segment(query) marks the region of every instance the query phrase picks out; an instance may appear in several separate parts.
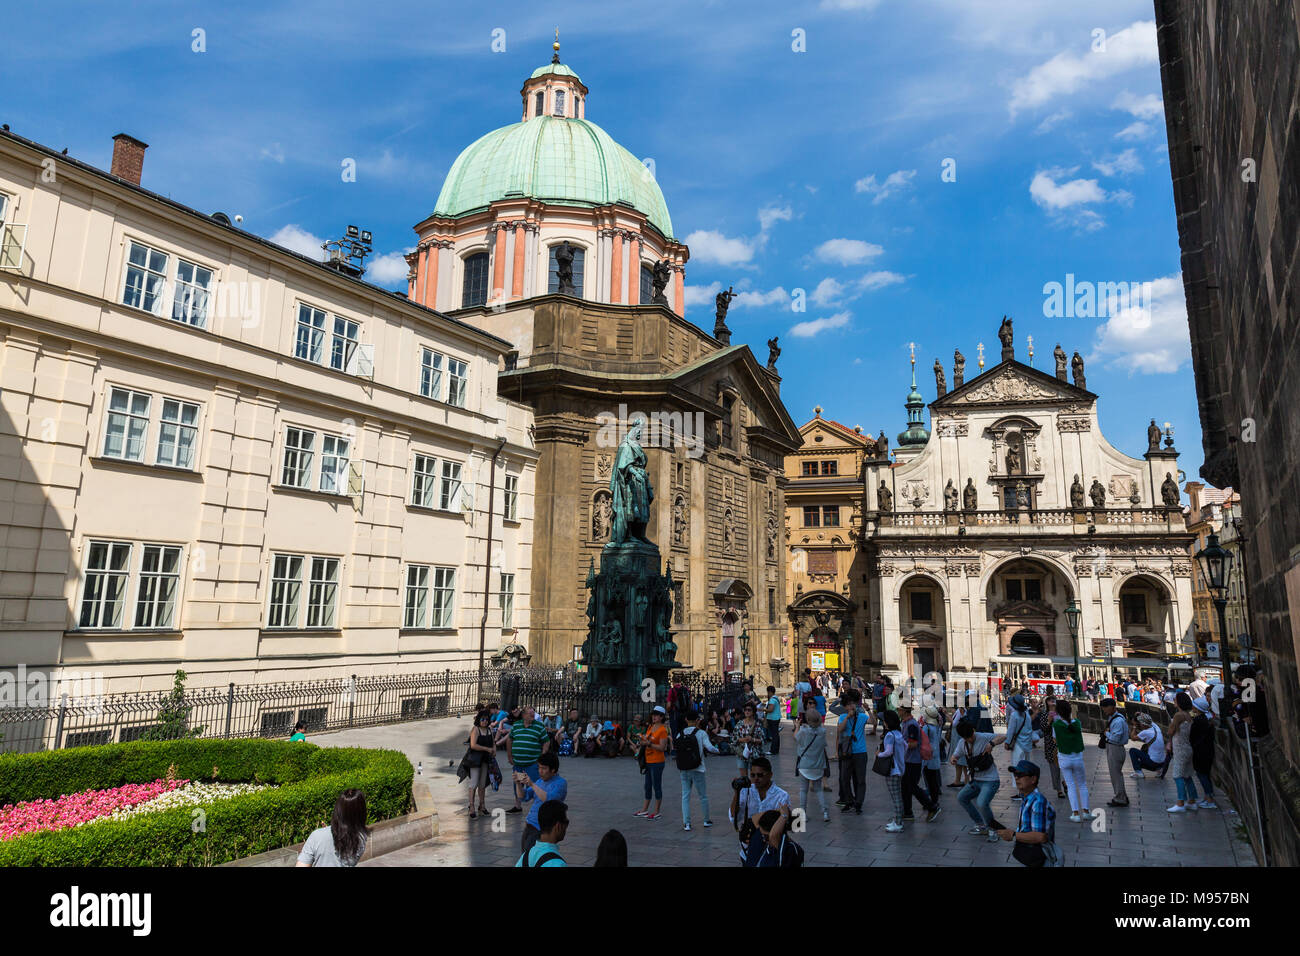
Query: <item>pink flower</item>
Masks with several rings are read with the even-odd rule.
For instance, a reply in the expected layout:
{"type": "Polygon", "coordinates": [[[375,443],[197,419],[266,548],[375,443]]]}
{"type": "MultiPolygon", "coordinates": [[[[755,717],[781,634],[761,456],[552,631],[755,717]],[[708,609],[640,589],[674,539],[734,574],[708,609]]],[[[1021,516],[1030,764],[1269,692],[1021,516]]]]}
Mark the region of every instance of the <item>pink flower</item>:
{"type": "Polygon", "coordinates": [[[128,784],[112,789],[86,791],[57,798],[24,802],[0,807],[0,840],[6,840],[34,832],[65,829],[110,815],[118,809],[135,805],[187,784],[189,780],[173,780],[159,779],[149,784],[128,784]]]}

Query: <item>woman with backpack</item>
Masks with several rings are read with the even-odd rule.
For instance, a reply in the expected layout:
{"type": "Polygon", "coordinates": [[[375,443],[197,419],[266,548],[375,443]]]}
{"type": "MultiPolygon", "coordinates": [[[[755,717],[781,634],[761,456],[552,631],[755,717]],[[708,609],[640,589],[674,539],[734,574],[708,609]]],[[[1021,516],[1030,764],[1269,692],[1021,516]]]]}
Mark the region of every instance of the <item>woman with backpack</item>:
{"type": "Polygon", "coordinates": [[[1211,701],[1204,695],[1193,700],[1194,715],[1189,733],[1193,769],[1204,790],[1204,798],[1196,805],[1201,809],[1218,809],[1213,799],[1214,790],[1211,776],[1215,754],[1215,734],[1213,722],[1211,718],[1211,701]]]}
{"type": "Polygon", "coordinates": [[[1056,704],[1056,717],[1051,726],[1053,739],[1057,753],[1057,759],[1072,811],[1069,819],[1073,822],[1089,821],[1094,816],[1089,808],[1089,799],[1084,761],[1084,746],[1082,726],[1079,720],[1072,715],[1072,703],[1066,700],[1058,700],[1056,704]]]}
{"type": "Polygon", "coordinates": [[[828,765],[825,730],[821,715],[815,709],[807,715],[807,720],[795,734],[796,772],[800,786],[800,804],[807,820],[809,808],[808,792],[810,786],[816,791],[825,822],[830,820],[822,783],[823,778],[827,775],[828,765]]]}
{"type": "Polygon", "coordinates": [[[693,789],[697,791],[702,808],[704,828],[709,828],[713,826],[710,816],[705,773],[705,754],[710,753],[717,755],[720,751],[712,743],[706,728],[707,718],[702,713],[697,716],[693,725],[686,726],[674,740],[674,754],[679,771],[681,783],[683,830],[689,833],[692,829],[690,815],[690,796],[693,789]]]}
{"type": "Polygon", "coordinates": [[[904,828],[902,820],[904,813],[902,791],[902,783],[905,766],[906,744],[900,729],[901,721],[897,711],[887,709],[880,717],[886,728],[881,750],[877,753],[872,770],[884,777],[893,807],[893,816],[884,829],[888,832],[901,832],[904,828]]]}

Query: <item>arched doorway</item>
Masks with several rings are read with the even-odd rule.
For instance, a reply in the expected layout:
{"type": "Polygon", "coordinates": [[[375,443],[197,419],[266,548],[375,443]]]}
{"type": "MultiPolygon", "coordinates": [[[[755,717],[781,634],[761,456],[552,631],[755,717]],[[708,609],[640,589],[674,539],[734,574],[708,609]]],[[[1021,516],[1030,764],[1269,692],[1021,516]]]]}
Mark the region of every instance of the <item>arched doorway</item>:
{"type": "Polygon", "coordinates": [[[1045,652],[1044,638],[1037,631],[1027,628],[1019,630],[1012,635],[1009,648],[1012,654],[1018,654],[1042,656],[1045,652]]]}
{"type": "Polygon", "coordinates": [[[736,656],[736,644],[738,615],[731,611],[727,611],[724,615],[722,621],[722,665],[724,674],[733,672],[739,669],[739,662],[736,656]]]}
{"type": "Polygon", "coordinates": [[[989,642],[991,655],[1071,656],[1074,649],[1063,612],[1076,593],[1071,580],[1052,562],[1023,555],[1000,565],[987,578],[985,594],[987,620],[992,624],[996,639],[989,642]]]}

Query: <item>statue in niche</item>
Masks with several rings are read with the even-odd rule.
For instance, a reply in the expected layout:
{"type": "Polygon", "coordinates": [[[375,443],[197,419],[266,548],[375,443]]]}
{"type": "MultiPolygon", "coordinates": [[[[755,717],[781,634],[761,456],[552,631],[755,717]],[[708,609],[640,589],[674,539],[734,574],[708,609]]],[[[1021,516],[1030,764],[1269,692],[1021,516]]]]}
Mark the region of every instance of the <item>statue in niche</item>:
{"type": "Polygon", "coordinates": [[[1009,441],[1008,448],[1005,458],[1007,471],[1008,475],[1019,473],[1021,470],[1021,457],[1019,447],[1019,443],[1015,441],[1009,441]]]}
{"type": "Polygon", "coordinates": [[[646,618],[649,605],[649,599],[644,590],[639,590],[636,594],[634,601],[634,623],[638,631],[642,629],[646,622],[646,618]]]}
{"type": "Polygon", "coordinates": [[[1017,507],[1023,509],[1029,509],[1029,498],[1027,485],[1023,482],[1017,482],[1015,486],[1015,498],[1017,507]]]}
{"type": "Polygon", "coordinates": [[[674,503],[673,514],[673,544],[680,546],[686,544],[686,535],[687,521],[684,500],[680,495],[674,503]]]}
{"type": "Polygon", "coordinates": [[[1073,384],[1079,388],[1086,388],[1086,381],[1084,371],[1084,361],[1079,352],[1075,351],[1073,356],[1071,366],[1072,364],[1073,384]]]}
{"type": "Polygon", "coordinates": [[[1167,472],[1164,481],[1161,486],[1161,493],[1163,502],[1166,507],[1175,508],[1180,506],[1180,491],[1177,483],[1173,478],[1171,474],[1167,472]]]}
{"type": "Polygon", "coordinates": [[[1159,451],[1161,436],[1161,429],[1156,424],[1155,420],[1151,419],[1150,423],[1147,430],[1148,444],[1148,452],[1155,452],[1159,451]]]}
{"type": "Polygon", "coordinates": [[[623,642],[622,625],[616,618],[606,622],[602,631],[599,648],[599,660],[605,662],[612,662],[619,659],[621,648],[623,642]]]}
{"type": "Polygon", "coordinates": [[[893,512],[893,495],[882,478],[878,491],[878,507],[880,511],[889,512],[893,512]]]}
{"type": "Polygon", "coordinates": [[[726,509],[724,513],[722,530],[723,538],[723,546],[724,550],[731,550],[733,543],[733,517],[731,509],[726,509]]]}
{"type": "Polygon", "coordinates": [[[592,526],[592,541],[603,541],[608,540],[612,529],[612,510],[610,493],[603,491],[596,495],[593,503],[592,526]]]}
{"type": "Polygon", "coordinates": [[[1085,506],[1085,490],[1081,482],[1079,474],[1075,474],[1073,480],[1070,492],[1070,497],[1071,507],[1076,510],[1082,510],[1085,506]]]}
{"type": "Polygon", "coordinates": [[[648,459],[639,441],[644,423],[638,420],[630,429],[618,449],[610,481],[612,520],[611,543],[621,544],[631,540],[648,543],[645,535],[654,494],[646,469],[648,459]]]}
{"type": "Polygon", "coordinates": [[[964,370],[966,360],[958,348],[954,353],[954,380],[953,385],[954,389],[960,387],[964,382],[964,370]]]}
{"type": "Polygon", "coordinates": [[[652,303],[668,305],[668,300],[663,293],[670,279],[670,266],[667,260],[660,259],[653,267],[652,290],[652,303]]]}
{"type": "Polygon", "coordinates": [[[958,505],[958,492],[953,483],[952,479],[948,479],[947,483],[944,490],[944,501],[945,511],[952,512],[957,511],[958,505]]]}
{"type": "Polygon", "coordinates": [[[573,275],[572,266],[575,256],[575,248],[566,240],[556,247],[555,254],[558,286],[557,293],[564,294],[574,296],[578,294],[573,284],[573,275]]]}
{"type": "Polygon", "coordinates": [[[936,383],[936,393],[938,397],[943,397],[947,392],[945,373],[940,360],[936,358],[933,366],[936,383]]]}
{"type": "Polygon", "coordinates": [[[767,559],[774,559],[776,556],[777,542],[777,531],[775,519],[769,516],[767,523],[767,559]]]}
{"type": "Polygon", "coordinates": [[[1100,509],[1105,507],[1106,491],[1104,486],[1095,477],[1089,492],[1094,507],[1100,509]]]}
{"type": "Polygon", "coordinates": [[[963,506],[965,511],[972,512],[977,510],[977,502],[978,494],[972,478],[968,478],[968,482],[963,491],[963,506]]]}

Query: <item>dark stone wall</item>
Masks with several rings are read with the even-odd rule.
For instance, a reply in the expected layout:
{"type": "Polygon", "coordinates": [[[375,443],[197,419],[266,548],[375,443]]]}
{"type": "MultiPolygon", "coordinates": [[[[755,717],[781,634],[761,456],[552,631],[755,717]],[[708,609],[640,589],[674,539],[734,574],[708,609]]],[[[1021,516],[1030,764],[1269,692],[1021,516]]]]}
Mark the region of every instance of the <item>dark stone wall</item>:
{"type": "MultiPolygon", "coordinates": [[[[1300,0],[1156,0],[1155,7],[1172,177],[1206,464],[1200,474],[1217,487],[1235,486],[1243,498],[1246,572],[1254,640],[1260,653],[1261,679],[1273,733],[1259,748],[1265,776],[1264,807],[1270,864],[1300,865],[1299,805],[1296,768],[1300,762],[1295,703],[1300,692],[1296,654],[1300,636],[1300,325],[1300,245],[1300,0]],[[1297,607],[1288,602],[1288,581],[1297,607]]],[[[1238,809],[1255,833],[1254,809],[1238,801],[1238,809]]]]}

